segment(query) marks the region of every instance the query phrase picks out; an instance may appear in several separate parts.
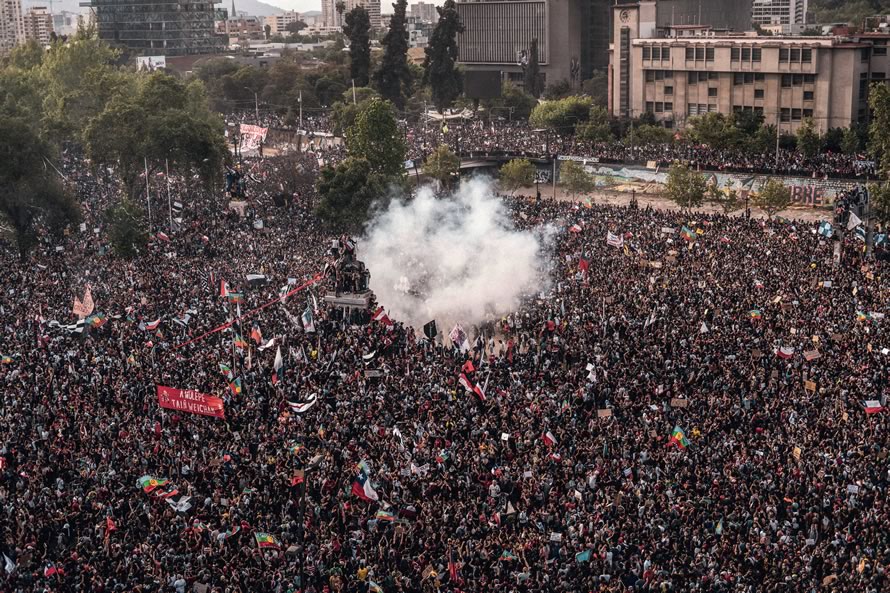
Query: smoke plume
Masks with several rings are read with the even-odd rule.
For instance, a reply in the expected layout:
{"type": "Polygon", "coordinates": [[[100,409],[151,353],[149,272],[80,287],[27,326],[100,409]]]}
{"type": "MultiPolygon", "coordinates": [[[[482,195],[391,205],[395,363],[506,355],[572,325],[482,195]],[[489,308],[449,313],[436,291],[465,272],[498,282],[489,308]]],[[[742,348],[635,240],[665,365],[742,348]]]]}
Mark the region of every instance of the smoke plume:
{"type": "Polygon", "coordinates": [[[395,200],[368,225],[365,237],[358,242],[359,258],[365,262],[371,274],[370,285],[378,300],[393,318],[418,328],[435,318],[441,331],[447,333],[452,323],[461,323],[466,328],[484,321],[497,318],[517,308],[521,295],[546,289],[548,275],[545,268],[544,239],[533,232],[516,229],[503,202],[496,198],[489,182],[473,180],[463,183],[456,193],[444,198],[436,198],[430,188],[422,188],[414,199],[405,201],[395,200]]]}

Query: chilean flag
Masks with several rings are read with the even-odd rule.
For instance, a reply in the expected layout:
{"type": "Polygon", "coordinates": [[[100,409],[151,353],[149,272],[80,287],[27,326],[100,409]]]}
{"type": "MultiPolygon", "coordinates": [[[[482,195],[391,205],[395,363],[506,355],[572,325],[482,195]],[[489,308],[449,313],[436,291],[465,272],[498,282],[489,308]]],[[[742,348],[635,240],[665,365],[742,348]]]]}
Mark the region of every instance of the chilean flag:
{"type": "Polygon", "coordinates": [[[865,400],[864,405],[866,414],[873,414],[881,412],[884,409],[880,402],[876,400],[865,400]]]}
{"type": "Polygon", "coordinates": [[[785,359],[789,359],[793,356],[794,352],[794,348],[785,346],[783,346],[777,350],[776,355],[781,358],[785,359]]]}
{"type": "Polygon", "coordinates": [[[548,447],[552,447],[557,444],[557,438],[553,435],[551,431],[547,431],[543,436],[544,443],[548,447]]]}
{"type": "Polygon", "coordinates": [[[467,360],[462,367],[463,374],[464,373],[469,374],[475,372],[475,368],[473,364],[472,360],[467,360]]]}
{"type": "Polygon", "coordinates": [[[379,496],[372,486],[369,475],[369,469],[366,463],[363,461],[358,464],[358,475],[354,478],[351,491],[355,495],[367,502],[375,501],[379,501],[379,496]]]}
{"type": "Polygon", "coordinates": [[[160,317],[159,319],[156,320],[145,324],[145,329],[149,331],[153,331],[157,329],[161,321],[160,317]]]}
{"type": "Polygon", "coordinates": [[[389,318],[386,313],[384,307],[379,307],[375,312],[372,318],[372,320],[380,322],[385,325],[392,325],[393,323],[389,318]]]}
{"type": "Polygon", "coordinates": [[[463,386],[466,391],[470,392],[474,392],[473,386],[465,374],[461,373],[458,381],[461,386],[463,386]]]}
{"type": "Polygon", "coordinates": [[[486,397],[483,389],[478,383],[474,386],[473,391],[479,398],[482,402],[486,401],[486,397]]]}

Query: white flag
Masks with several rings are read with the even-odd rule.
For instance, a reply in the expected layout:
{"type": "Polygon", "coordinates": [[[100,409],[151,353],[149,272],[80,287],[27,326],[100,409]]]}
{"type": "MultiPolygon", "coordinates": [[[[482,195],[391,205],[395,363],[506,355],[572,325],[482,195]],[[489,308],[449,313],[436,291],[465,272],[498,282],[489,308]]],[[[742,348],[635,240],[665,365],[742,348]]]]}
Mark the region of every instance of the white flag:
{"type": "Polygon", "coordinates": [[[5,567],[6,574],[11,574],[15,571],[16,567],[16,563],[14,562],[4,553],[3,555],[5,567]]]}
{"type": "Polygon", "coordinates": [[[704,334],[709,332],[709,329],[704,321],[703,323],[702,321],[699,332],[700,334],[704,334]]]}
{"type": "Polygon", "coordinates": [[[850,211],[847,229],[851,230],[862,224],[862,221],[854,212],[850,211]]]}

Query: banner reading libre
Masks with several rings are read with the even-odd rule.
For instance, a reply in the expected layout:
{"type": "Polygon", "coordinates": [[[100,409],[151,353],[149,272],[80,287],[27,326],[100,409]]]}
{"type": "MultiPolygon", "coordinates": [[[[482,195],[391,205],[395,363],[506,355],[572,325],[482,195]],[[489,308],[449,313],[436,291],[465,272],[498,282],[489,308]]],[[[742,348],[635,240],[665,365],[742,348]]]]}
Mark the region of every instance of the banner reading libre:
{"type": "Polygon", "coordinates": [[[157,396],[160,407],[175,410],[220,418],[224,418],[224,403],[222,399],[217,397],[203,394],[193,390],[185,390],[157,385],[157,396]]]}

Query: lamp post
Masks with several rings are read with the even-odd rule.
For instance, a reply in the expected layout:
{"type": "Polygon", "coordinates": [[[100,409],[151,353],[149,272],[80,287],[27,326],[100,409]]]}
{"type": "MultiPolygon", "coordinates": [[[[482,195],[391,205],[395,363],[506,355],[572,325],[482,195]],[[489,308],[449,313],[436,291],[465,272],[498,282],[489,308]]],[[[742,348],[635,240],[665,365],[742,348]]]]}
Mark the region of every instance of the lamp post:
{"type": "Polygon", "coordinates": [[[258,93],[254,89],[245,86],[244,88],[254,94],[255,100],[255,110],[256,124],[259,125],[260,123],[259,119],[258,104],[258,93]]]}

